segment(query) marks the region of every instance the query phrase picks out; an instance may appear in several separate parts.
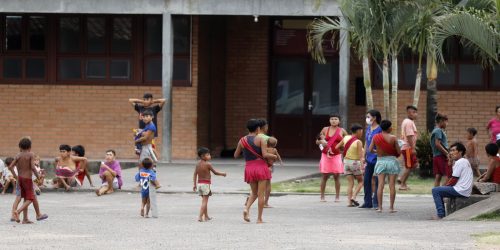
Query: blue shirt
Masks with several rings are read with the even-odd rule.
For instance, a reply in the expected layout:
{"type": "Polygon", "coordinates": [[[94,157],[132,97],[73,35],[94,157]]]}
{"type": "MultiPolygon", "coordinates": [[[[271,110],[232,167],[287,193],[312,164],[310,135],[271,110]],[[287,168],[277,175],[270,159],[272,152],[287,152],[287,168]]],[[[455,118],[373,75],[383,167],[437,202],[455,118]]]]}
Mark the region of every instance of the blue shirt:
{"type": "Polygon", "coordinates": [[[150,181],[156,181],[156,173],[151,169],[149,169],[141,168],[139,172],[136,174],[135,178],[136,182],[139,182],[140,184],[142,197],[148,196],[149,194],[149,189],[150,181]]]}
{"type": "Polygon", "coordinates": [[[436,156],[443,155],[441,151],[440,152],[436,145],[435,142],[436,139],[440,140],[440,141],[442,145],[445,149],[449,149],[448,148],[447,136],[443,129],[436,127],[432,132],[431,136],[431,140],[430,142],[433,153],[433,156],[436,156]]]}
{"type": "Polygon", "coordinates": [[[156,134],[157,131],[156,127],[153,122],[150,122],[148,125],[147,123],[142,132],[143,133],[147,131],[152,131],[153,134],[156,134]]]}
{"type": "MultiPolygon", "coordinates": [[[[371,126],[367,126],[366,130],[365,139],[366,137],[365,152],[366,150],[365,158],[367,163],[372,164],[376,163],[377,155],[376,153],[372,153],[369,151],[369,147],[371,143],[374,136],[382,132],[382,130],[379,126],[372,131],[371,130],[371,126]]],[[[376,147],[373,148],[376,149],[376,147]]]]}

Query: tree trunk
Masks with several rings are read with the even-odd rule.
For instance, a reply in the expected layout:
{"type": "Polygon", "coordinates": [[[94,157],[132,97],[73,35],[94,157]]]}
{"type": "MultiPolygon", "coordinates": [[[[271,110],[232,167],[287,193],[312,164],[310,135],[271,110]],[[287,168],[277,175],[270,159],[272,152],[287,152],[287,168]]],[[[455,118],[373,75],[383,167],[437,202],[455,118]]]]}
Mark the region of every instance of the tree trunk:
{"type": "Polygon", "coordinates": [[[437,86],[436,88],[437,83],[436,78],[437,80],[437,66],[435,61],[432,57],[428,56],[427,59],[427,79],[428,77],[427,84],[427,111],[426,118],[427,116],[426,122],[428,131],[432,131],[435,126],[435,117],[437,113],[437,86]]]}
{"type": "Polygon", "coordinates": [[[388,60],[387,56],[384,56],[383,63],[383,88],[384,104],[384,108],[383,119],[390,119],[390,106],[389,79],[388,64],[388,60]]]}
{"type": "Polygon", "coordinates": [[[417,107],[418,108],[419,101],[421,88],[421,87],[422,69],[420,65],[417,70],[416,80],[415,85],[413,101],[413,106],[417,107]]]}
{"type": "Polygon", "coordinates": [[[363,75],[364,85],[366,93],[366,98],[367,110],[370,110],[374,108],[373,101],[370,72],[369,61],[368,56],[366,53],[363,57],[363,75]]]}
{"type": "Polygon", "coordinates": [[[397,56],[392,56],[391,67],[391,83],[392,87],[391,98],[391,107],[392,105],[391,113],[391,117],[393,134],[397,135],[398,127],[398,61],[397,56]]]}

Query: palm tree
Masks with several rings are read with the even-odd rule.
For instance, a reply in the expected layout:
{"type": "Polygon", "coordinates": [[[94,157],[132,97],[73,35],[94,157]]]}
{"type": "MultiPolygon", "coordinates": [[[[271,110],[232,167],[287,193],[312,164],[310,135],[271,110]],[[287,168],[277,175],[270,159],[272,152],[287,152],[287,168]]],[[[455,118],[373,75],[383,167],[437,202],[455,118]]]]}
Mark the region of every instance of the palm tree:
{"type": "Polygon", "coordinates": [[[410,30],[410,40],[409,45],[417,53],[419,61],[414,96],[414,105],[418,106],[420,87],[422,56],[426,53],[427,67],[427,129],[431,131],[434,126],[434,118],[437,112],[437,85],[438,63],[444,63],[444,59],[442,51],[443,44],[447,38],[454,36],[460,37],[462,46],[472,49],[477,58],[481,60],[484,65],[493,65],[498,62],[499,47],[498,18],[498,10],[493,0],[479,0],[473,1],[463,0],[457,3],[457,1],[436,0],[434,1],[425,0],[419,1],[417,10],[414,17],[414,25],[410,30]]]}
{"type": "MultiPolygon", "coordinates": [[[[374,30],[372,23],[373,14],[370,10],[370,0],[365,0],[355,1],[341,0],[340,6],[346,25],[342,26],[339,20],[326,17],[320,19],[316,19],[309,25],[308,40],[308,48],[314,59],[321,63],[325,63],[325,59],[323,55],[323,46],[326,35],[342,29],[348,31],[350,35],[350,42],[362,61],[364,86],[366,91],[366,97],[367,109],[374,109],[372,93],[370,67],[369,63],[372,52],[373,42],[372,38],[374,30]]],[[[335,43],[335,39],[331,39],[331,43],[335,43]]]]}

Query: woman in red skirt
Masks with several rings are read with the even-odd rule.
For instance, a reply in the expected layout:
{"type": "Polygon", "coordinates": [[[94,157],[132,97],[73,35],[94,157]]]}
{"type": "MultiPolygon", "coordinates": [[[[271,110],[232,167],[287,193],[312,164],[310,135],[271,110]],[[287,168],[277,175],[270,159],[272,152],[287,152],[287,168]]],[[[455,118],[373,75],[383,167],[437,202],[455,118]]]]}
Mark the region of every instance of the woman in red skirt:
{"type": "Polygon", "coordinates": [[[236,158],[238,158],[242,152],[245,159],[245,169],[244,180],[250,185],[251,193],[243,213],[243,219],[248,222],[250,222],[249,215],[249,209],[258,197],[258,214],[257,223],[263,223],[262,214],[265,202],[265,194],[267,186],[267,182],[272,177],[265,158],[269,159],[276,160],[276,156],[272,154],[267,153],[267,145],[262,138],[257,136],[260,132],[260,121],[256,119],[250,119],[247,123],[247,127],[249,134],[239,140],[234,156],[236,158]]]}

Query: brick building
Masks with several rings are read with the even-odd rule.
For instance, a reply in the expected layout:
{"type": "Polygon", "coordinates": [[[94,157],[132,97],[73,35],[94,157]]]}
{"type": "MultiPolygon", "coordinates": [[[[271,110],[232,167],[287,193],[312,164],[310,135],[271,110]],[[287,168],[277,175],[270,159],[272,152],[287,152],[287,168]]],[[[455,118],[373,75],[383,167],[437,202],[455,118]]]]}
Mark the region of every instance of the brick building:
{"type": "MultiPolygon", "coordinates": [[[[348,42],[337,49],[325,47],[328,61],[325,65],[316,64],[308,54],[305,36],[307,24],[316,16],[338,16],[340,12],[335,1],[263,0],[207,0],[203,1],[161,0],[104,0],[100,1],[54,0],[40,2],[35,0],[5,0],[0,7],[0,116],[4,118],[4,125],[0,135],[0,156],[16,154],[20,136],[30,135],[34,143],[33,150],[46,159],[55,156],[61,143],[85,145],[90,158],[101,158],[105,149],[115,148],[120,158],[134,158],[131,129],[137,126],[137,116],[127,100],[132,97],[140,98],[144,92],[169,99],[158,119],[159,135],[158,142],[164,160],[194,158],[197,146],[207,146],[216,153],[234,148],[239,137],[245,134],[245,122],[252,117],[264,117],[270,121],[272,133],[280,139],[280,151],[287,157],[317,157],[318,153],[313,141],[320,128],[328,124],[328,113],[338,112],[344,116],[344,125],[364,121],[363,89],[360,85],[361,67],[350,51],[348,42]]],[[[449,115],[450,121],[448,132],[450,140],[463,139],[467,126],[477,127],[480,146],[489,140],[484,128],[500,98],[500,71],[484,70],[470,60],[471,56],[452,43],[454,59],[438,80],[438,110],[449,115]]],[[[401,64],[399,124],[405,115],[404,108],[412,99],[415,62],[408,59],[401,64]]],[[[374,99],[376,108],[382,109],[382,91],[375,72],[374,99]]],[[[425,130],[425,91],[422,91],[418,129],[425,130]]]]}

